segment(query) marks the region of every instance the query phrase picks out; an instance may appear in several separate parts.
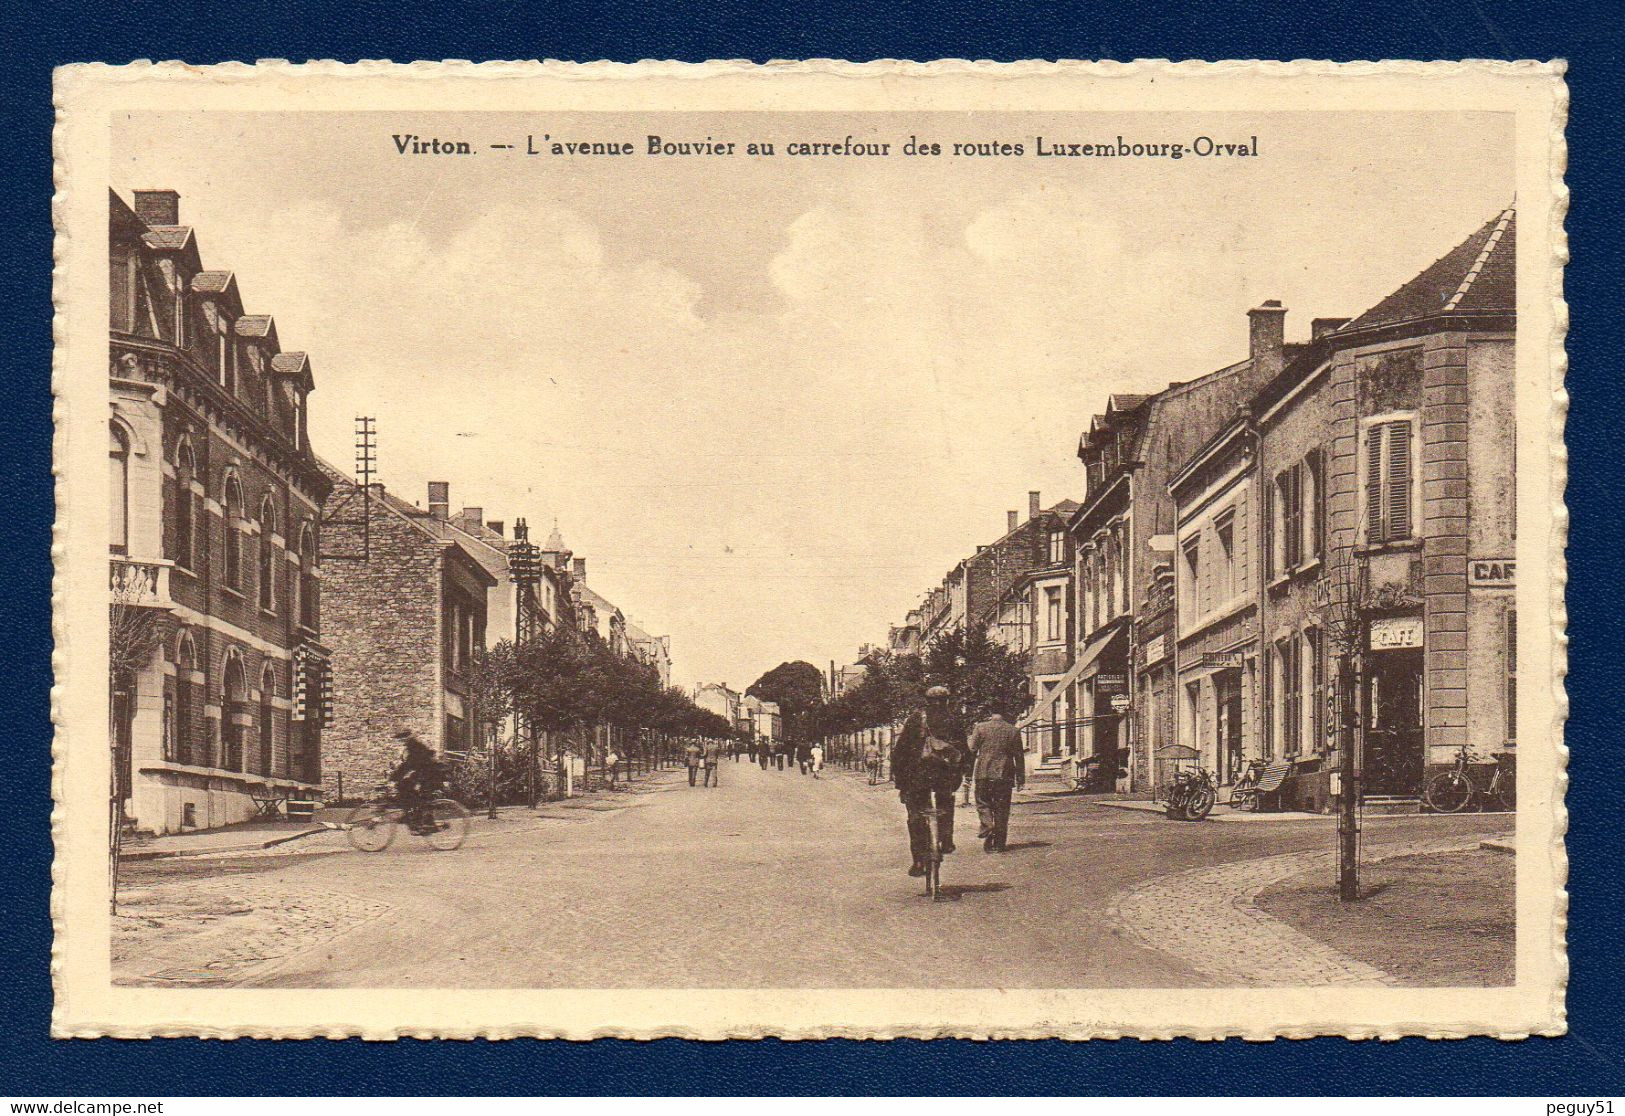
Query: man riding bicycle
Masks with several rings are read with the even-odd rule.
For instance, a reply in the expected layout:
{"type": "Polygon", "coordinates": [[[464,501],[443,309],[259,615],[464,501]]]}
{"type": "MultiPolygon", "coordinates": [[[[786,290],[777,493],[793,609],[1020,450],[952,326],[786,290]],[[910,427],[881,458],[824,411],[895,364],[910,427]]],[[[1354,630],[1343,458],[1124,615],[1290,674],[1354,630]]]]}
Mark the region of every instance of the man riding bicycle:
{"type": "Polygon", "coordinates": [[[926,874],[925,862],[930,855],[931,810],[935,810],[941,854],[953,853],[954,796],[963,778],[966,755],[948,705],[949,690],[936,684],[927,690],[925,711],[911,714],[894,745],[891,760],[893,779],[907,812],[912,862],[908,874],[917,878],[926,874]]]}
{"type": "Polygon", "coordinates": [[[421,835],[433,831],[433,820],[429,808],[430,801],[443,787],[445,780],[444,772],[433,751],[410,730],[403,730],[395,734],[395,739],[403,741],[404,747],[403,759],[389,776],[394,787],[396,799],[403,809],[403,819],[413,833],[421,835]]]}

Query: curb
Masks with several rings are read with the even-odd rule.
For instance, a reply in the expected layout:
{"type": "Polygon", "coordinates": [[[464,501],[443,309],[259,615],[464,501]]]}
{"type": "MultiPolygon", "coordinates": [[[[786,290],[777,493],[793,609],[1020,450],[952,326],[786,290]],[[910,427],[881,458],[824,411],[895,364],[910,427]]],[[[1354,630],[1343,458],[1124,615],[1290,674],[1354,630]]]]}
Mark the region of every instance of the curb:
{"type": "Polygon", "coordinates": [[[219,855],[263,850],[317,834],[332,831],[332,826],[319,825],[298,833],[282,835],[259,841],[232,845],[190,849],[134,849],[121,852],[120,859],[126,861],[141,861],[161,859],[219,855]]]}

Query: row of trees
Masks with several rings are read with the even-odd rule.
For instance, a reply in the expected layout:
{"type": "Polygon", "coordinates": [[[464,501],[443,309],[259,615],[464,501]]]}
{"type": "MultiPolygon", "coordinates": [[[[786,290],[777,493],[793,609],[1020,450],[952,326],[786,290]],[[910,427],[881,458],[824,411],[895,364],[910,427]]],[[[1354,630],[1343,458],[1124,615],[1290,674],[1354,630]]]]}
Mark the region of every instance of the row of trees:
{"type": "Polygon", "coordinates": [[[477,651],[467,673],[470,698],[480,730],[479,750],[484,754],[483,771],[471,766],[460,779],[471,796],[496,802],[532,801],[543,793],[536,770],[543,755],[556,764],[567,751],[601,763],[608,748],[616,748],[626,761],[659,759],[648,751],[680,737],[727,738],[733,730],[726,720],[697,706],[680,688],[662,686],[655,667],[615,654],[596,633],[561,625],[553,631],[523,642],[506,641],[477,651]]]}
{"type": "Polygon", "coordinates": [[[787,739],[792,743],[896,723],[924,705],[926,689],[937,684],[949,688],[949,706],[966,730],[969,722],[997,709],[1014,719],[1023,714],[1032,702],[1025,658],[990,639],[984,631],[956,628],[934,638],[919,656],[876,650],[863,657],[864,678],[831,699],[825,700],[821,672],[809,662],[785,662],[762,676],[746,690],[748,695],[779,703],[787,739]]]}

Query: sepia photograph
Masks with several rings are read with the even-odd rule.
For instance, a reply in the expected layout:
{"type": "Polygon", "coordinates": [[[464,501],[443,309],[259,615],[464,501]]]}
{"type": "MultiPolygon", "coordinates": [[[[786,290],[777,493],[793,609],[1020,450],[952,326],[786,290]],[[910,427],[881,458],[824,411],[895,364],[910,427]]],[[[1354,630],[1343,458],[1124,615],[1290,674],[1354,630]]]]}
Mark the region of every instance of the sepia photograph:
{"type": "Polygon", "coordinates": [[[1560,194],[1561,69],[1489,65],[1377,72],[1361,96],[1333,65],[1277,89],[1246,69],[946,71],[920,66],[896,79],[721,68],[708,80],[634,68],[589,82],[544,66],[500,74],[238,68],[214,86],[180,70],[89,68],[59,78],[59,416],[60,532],[106,544],[109,573],[59,564],[59,638],[68,642],[57,738],[59,1033],[696,1035],[1517,1034],[1562,1032],[1560,194]],[[85,447],[107,439],[107,482],[85,447]]]}

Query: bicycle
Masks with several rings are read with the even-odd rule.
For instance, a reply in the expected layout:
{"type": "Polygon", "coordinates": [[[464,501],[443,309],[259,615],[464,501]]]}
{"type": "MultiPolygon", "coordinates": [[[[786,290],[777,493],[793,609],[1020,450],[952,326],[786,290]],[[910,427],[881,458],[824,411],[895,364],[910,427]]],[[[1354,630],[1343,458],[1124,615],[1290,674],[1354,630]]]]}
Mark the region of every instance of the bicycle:
{"type": "Polygon", "coordinates": [[[942,811],[935,808],[926,808],[912,811],[913,815],[924,817],[927,823],[928,849],[924,864],[925,872],[925,895],[934,901],[941,900],[940,870],[943,858],[939,828],[942,811]]]}
{"type": "MultiPolygon", "coordinates": [[[[398,827],[406,820],[407,808],[386,798],[357,806],[346,818],[345,828],[348,839],[357,850],[365,852],[381,852],[393,843],[398,827]]],[[[422,805],[423,816],[428,820],[421,830],[414,830],[438,851],[454,851],[464,843],[471,827],[469,811],[458,802],[449,798],[436,798],[422,805]]]]}
{"type": "Polygon", "coordinates": [[[1232,808],[1255,811],[1259,809],[1259,793],[1258,788],[1265,765],[1264,761],[1259,758],[1248,761],[1247,769],[1243,776],[1232,788],[1228,803],[1232,808]]]}
{"type": "Polygon", "coordinates": [[[1484,802],[1493,802],[1507,810],[1515,810],[1516,798],[1514,754],[1501,752],[1495,755],[1496,768],[1487,787],[1481,791],[1469,771],[1470,752],[1464,743],[1458,750],[1452,768],[1436,775],[1427,782],[1423,797],[1424,804],[1436,813],[1460,813],[1478,800],[1482,810],[1484,802]]]}

